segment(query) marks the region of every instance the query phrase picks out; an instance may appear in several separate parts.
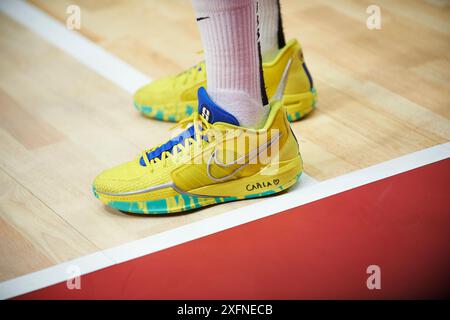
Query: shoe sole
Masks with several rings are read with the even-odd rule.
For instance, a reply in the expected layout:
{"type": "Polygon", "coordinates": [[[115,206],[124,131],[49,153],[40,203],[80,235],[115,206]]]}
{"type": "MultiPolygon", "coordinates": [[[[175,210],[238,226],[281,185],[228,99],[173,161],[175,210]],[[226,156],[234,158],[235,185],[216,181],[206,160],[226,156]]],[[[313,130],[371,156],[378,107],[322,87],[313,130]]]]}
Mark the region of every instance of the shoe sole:
{"type": "Polygon", "coordinates": [[[168,112],[167,109],[178,109],[174,106],[158,105],[146,106],[148,105],[141,105],[134,101],[134,106],[140,113],[149,118],[169,122],[178,122],[183,119],[191,115],[195,110],[193,106],[197,104],[197,101],[193,101],[191,102],[186,102],[180,109],[184,110],[184,112],[168,112]]]}
{"type": "MultiPolygon", "coordinates": [[[[315,108],[317,100],[317,92],[315,88],[312,88],[309,92],[293,95],[284,95],[282,99],[283,105],[285,106],[289,121],[294,122],[300,120],[310,113],[315,108]]],[[[192,114],[195,109],[193,106],[197,104],[197,101],[191,101],[186,103],[181,108],[185,112],[168,112],[167,109],[178,109],[174,106],[170,106],[160,105],[147,106],[138,104],[135,100],[134,104],[135,108],[146,117],[162,121],[173,122],[178,122],[184,118],[192,114]]]]}
{"type": "Polygon", "coordinates": [[[217,204],[241,200],[251,199],[269,196],[282,192],[290,188],[296,184],[302,173],[302,168],[301,157],[290,161],[284,162],[283,167],[280,169],[281,173],[276,175],[270,175],[266,173],[273,169],[273,165],[269,165],[253,176],[205,187],[190,191],[189,193],[182,193],[168,198],[146,201],[116,201],[104,197],[93,189],[94,195],[105,204],[113,208],[126,213],[160,215],[184,212],[201,208],[217,204]],[[204,195],[212,192],[221,194],[224,190],[238,190],[244,186],[250,194],[223,197],[210,195],[204,195]],[[264,181],[271,181],[273,182],[270,188],[264,185],[264,181]],[[253,192],[262,188],[267,189],[262,192],[253,192]],[[201,196],[194,195],[199,192],[203,192],[201,196]],[[254,189],[249,191],[249,186],[254,189]]]}
{"type": "Polygon", "coordinates": [[[284,95],[282,99],[282,103],[286,110],[288,119],[291,122],[299,121],[300,120],[313,111],[316,106],[317,100],[317,92],[315,88],[312,88],[309,92],[293,95],[284,95]]]}

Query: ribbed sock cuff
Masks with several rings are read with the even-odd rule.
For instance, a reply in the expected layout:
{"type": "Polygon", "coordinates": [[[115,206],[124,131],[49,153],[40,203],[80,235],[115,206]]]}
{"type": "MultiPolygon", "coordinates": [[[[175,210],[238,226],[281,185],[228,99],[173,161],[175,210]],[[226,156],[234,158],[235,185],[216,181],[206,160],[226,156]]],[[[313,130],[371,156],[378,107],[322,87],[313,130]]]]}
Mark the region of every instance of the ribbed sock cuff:
{"type": "Polygon", "coordinates": [[[193,0],[192,2],[196,13],[201,15],[206,14],[211,14],[238,9],[251,5],[255,0],[193,0]]]}

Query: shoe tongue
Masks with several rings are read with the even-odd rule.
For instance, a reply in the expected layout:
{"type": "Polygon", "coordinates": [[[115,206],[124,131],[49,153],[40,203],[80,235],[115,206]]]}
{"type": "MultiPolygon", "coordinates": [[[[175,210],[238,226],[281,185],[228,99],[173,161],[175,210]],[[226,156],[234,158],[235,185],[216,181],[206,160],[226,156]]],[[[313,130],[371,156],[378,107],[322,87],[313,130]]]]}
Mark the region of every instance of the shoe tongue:
{"type": "Polygon", "coordinates": [[[223,122],[238,126],[239,126],[238,120],[231,114],[224,110],[213,101],[209,96],[206,90],[202,86],[198,90],[198,113],[207,121],[212,124],[216,122],[223,122]]]}

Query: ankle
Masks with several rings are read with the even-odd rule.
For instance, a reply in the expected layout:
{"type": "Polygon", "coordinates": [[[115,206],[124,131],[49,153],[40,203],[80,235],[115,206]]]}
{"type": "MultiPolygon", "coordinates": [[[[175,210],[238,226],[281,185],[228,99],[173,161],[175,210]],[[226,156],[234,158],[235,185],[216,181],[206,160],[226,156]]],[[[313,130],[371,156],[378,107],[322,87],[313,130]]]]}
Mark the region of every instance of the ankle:
{"type": "Polygon", "coordinates": [[[259,129],[265,125],[269,111],[269,106],[263,106],[260,101],[254,99],[247,93],[243,91],[238,91],[222,89],[217,89],[213,91],[209,91],[211,98],[222,108],[234,116],[238,120],[240,125],[247,128],[259,129]]]}

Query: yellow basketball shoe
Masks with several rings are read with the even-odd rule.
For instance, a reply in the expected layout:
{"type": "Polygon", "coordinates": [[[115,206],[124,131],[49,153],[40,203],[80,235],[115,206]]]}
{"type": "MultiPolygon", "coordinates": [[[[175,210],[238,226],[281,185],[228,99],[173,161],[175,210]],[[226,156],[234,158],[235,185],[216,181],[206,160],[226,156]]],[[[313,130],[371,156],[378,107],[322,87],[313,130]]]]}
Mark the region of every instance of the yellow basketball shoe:
{"type": "MultiPolygon", "coordinates": [[[[191,115],[197,108],[197,91],[199,87],[206,87],[206,81],[205,62],[201,63],[176,76],[166,77],[151,83],[139,89],[134,95],[134,105],[139,111],[148,117],[166,121],[177,122],[191,115]]],[[[263,71],[268,98],[272,99],[280,83],[284,81],[285,89],[282,98],[282,102],[286,109],[289,121],[295,121],[302,118],[313,110],[317,97],[312,78],[304,61],[303,52],[297,40],[293,39],[287,43],[283,49],[279,50],[278,54],[273,61],[263,63],[263,71]]]]}
{"type": "Polygon", "coordinates": [[[164,144],[143,152],[141,156],[134,160],[105,171],[95,178],[93,185],[94,195],[106,204],[121,211],[144,214],[158,214],[175,213],[230,201],[267,196],[286,190],[295,184],[302,172],[302,162],[297,141],[291,130],[286,114],[280,102],[276,101],[270,104],[271,111],[264,127],[258,130],[241,127],[235,117],[223,110],[210,99],[203,87],[198,91],[199,110],[179,123],[185,130],[164,144]]]}

